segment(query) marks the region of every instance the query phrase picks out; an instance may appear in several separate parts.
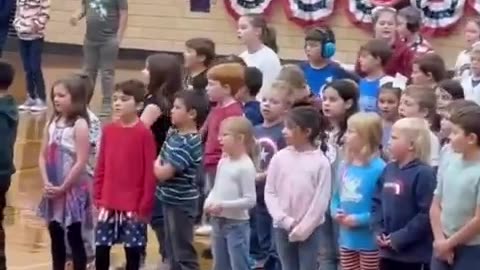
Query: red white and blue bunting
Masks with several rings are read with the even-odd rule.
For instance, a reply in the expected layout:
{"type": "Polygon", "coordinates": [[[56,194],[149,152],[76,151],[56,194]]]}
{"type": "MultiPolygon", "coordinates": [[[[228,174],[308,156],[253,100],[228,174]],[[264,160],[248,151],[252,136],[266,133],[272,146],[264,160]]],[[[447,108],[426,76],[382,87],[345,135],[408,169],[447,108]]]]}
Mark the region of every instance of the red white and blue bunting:
{"type": "Polygon", "coordinates": [[[404,0],[371,0],[369,1],[373,4],[371,5],[377,6],[390,7],[394,7],[401,2],[404,2],[404,0]]]}
{"type": "Polygon", "coordinates": [[[302,26],[307,26],[324,22],[327,18],[333,14],[334,8],[335,0],[283,0],[283,7],[288,18],[292,21],[302,26]]]}
{"type": "Polygon", "coordinates": [[[372,11],[375,6],[370,0],[348,0],[345,6],[346,10],[347,16],[352,23],[362,28],[365,28],[370,30],[372,21],[372,11]]]}
{"type": "Polygon", "coordinates": [[[270,8],[273,0],[224,0],[225,7],[230,14],[236,19],[245,14],[253,13],[254,14],[266,14],[270,8]]]}
{"type": "Polygon", "coordinates": [[[225,7],[229,14],[236,19],[243,15],[248,13],[261,14],[268,16],[274,4],[282,4],[284,10],[289,20],[303,27],[324,23],[329,17],[333,15],[337,6],[342,5],[351,23],[361,28],[368,30],[372,30],[372,13],[375,7],[383,6],[386,7],[394,7],[408,3],[422,12],[423,18],[422,30],[426,35],[433,36],[443,35],[449,32],[459,21],[464,14],[465,8],[467,4],[478,14],[480,14],[480,1],[474,0],[224,0],[225,7]]]}
{"type": "Polygon", "coordinates": [[[417,8],[421,10],[423,15],[423,27],[422,29],[425,34],[433,36],[443,35],[450,32],[448,31],[459,22],[464,13],[465,8],[466,0],[411,0],[410,2],[412,6],[417,8]]]}

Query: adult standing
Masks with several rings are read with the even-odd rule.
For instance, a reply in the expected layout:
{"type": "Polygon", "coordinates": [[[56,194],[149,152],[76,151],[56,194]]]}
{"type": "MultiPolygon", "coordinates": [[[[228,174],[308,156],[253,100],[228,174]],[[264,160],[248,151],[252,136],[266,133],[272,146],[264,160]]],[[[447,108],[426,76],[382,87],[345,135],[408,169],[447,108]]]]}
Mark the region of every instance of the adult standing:
{"type": "Polygon", "coordinates": [[[6,42],[8,34],[9,26],[9,22],[12,10],[14,6],[14,1],[12,0],[0,0],[0,59],[2,56],[3,48],[6,42]]]}
{"type": "Polygon", "coordinates": [[[70,22],[74,27],[82,18],[86,17],[86,31],[83,48],[84,52],[84,70],[89,76],[92,82],[96,83],[97,74],[100,70],[102,93],[103,96],[100,117],[106,117],[110,115],[111,111],[111,98],[114,86],[115,64],[118,56],[119,46],[124,36],[128,18],[128,5],[127,0],[82,0],[82,5],[79,11],[72,15],[70,22]]]}

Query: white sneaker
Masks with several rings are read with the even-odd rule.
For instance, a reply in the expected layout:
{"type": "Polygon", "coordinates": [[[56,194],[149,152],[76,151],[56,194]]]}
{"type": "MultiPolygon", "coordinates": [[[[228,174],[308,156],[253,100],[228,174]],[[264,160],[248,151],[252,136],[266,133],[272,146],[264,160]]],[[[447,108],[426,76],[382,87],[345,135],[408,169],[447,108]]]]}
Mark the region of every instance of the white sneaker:
{"type": "Polygon", "coordinates": [[[203,225],[199,227],[195,230],[195,234],[197,235],[204,236],[209,236],[211,234],[212,228],[210,225],[203,225]]]}
{"type": "Polygon", "coordinates": [[[18,109],[24,111],[30,110],[32,106],[34,106],[36,103],[35,99],[33,99],[29,97],[28,97],[26,101],[23,104],[19,105],[18,109]]]}
{"type": "Polygon", "coordinates": [[[47,110],[47,108],[48,108],[46,104],[43,100],[39,99],[35,99],[35,104],[29,108],[33,112],[39,112],[47,110]]]}

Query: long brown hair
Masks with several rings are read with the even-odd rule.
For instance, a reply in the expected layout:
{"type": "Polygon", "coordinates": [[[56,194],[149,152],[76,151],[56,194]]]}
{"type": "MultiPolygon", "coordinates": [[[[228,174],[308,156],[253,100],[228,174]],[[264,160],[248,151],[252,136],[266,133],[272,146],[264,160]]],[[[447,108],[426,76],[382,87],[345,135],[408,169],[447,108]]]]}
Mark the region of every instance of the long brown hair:
{"type": "Polygon", "coordinates": [[[270,48],[275,52],[278,53],[279,50],[276,39],[276,32],[274,28],[268,25],[264,17],[260,14],[246,14],[242,16],[248,18],[252,26],[256,28],[260,28],[261,29],[261,33],[260,38],[263,43],[270,48]]]}
{"type": "Polygon", "coordinates": [[[149,81],[147,86],[148,94],[153,96],[157,101],[161,111],[167,114],[169,113],[174,101],[175,94],[182,89],[183,77],[181,63],[177,57],[173,55],[164,53],[154,54],[147,58],[147,69],[149,73],[149,81]]]}
{"type": "MultiPolygon", "coordinates": [[[[71,98],[71,105],[70,109],[66,112],[64,112],[66,119],[66,125],[73,126],[75,122],[78,118],[84,118],[90,124],[87,109],[87,101],[90,89],[88,87],[85,83],[85,79],[80,76],[75,74],[76,75],[71,75],[64,78],[60,79],[53,83],[51,89],[50,98],[53,105],[54,101],[54,88],[61,85],[66,89],[69,94],[71,98]]],[[[53,113],[49,122],[55,121],[59,117],[63,114],[54,109],[53,113]]]]}

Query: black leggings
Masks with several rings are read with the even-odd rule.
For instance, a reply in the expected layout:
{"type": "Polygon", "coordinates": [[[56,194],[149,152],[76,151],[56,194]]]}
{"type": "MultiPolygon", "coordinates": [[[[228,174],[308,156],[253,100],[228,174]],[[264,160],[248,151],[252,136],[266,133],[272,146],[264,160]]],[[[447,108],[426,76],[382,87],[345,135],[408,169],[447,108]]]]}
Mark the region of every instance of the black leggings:
{"type": "MultiPolygon", "coordinates": [[[[58,222],[54,221],[49,223],[48,228],[51,239],[51,251],[53,262],[53,270],[64,270],[66,261],[65,231],[64,228],[58,222]]],[[[67,227],[67,239],[72,251],[73,265],[73,270],[85,270],[87,263],[87,258],[83,240],[82,235],[82,227],[80,222],[76,222],[67,227]]]]}
{"type": "MultiPolygon", "coordinates": [[[[124,247],[126,259],[126,266],[125,270],[137,270],[140,268],[141,254],[145,251],[145,247],[132,247],[128,248],[124,247]]],[[[96,246],[96,255],[95,266],[96,270],[108,270],[110,266],[110,254],[111,246],[96,246]]]]}

